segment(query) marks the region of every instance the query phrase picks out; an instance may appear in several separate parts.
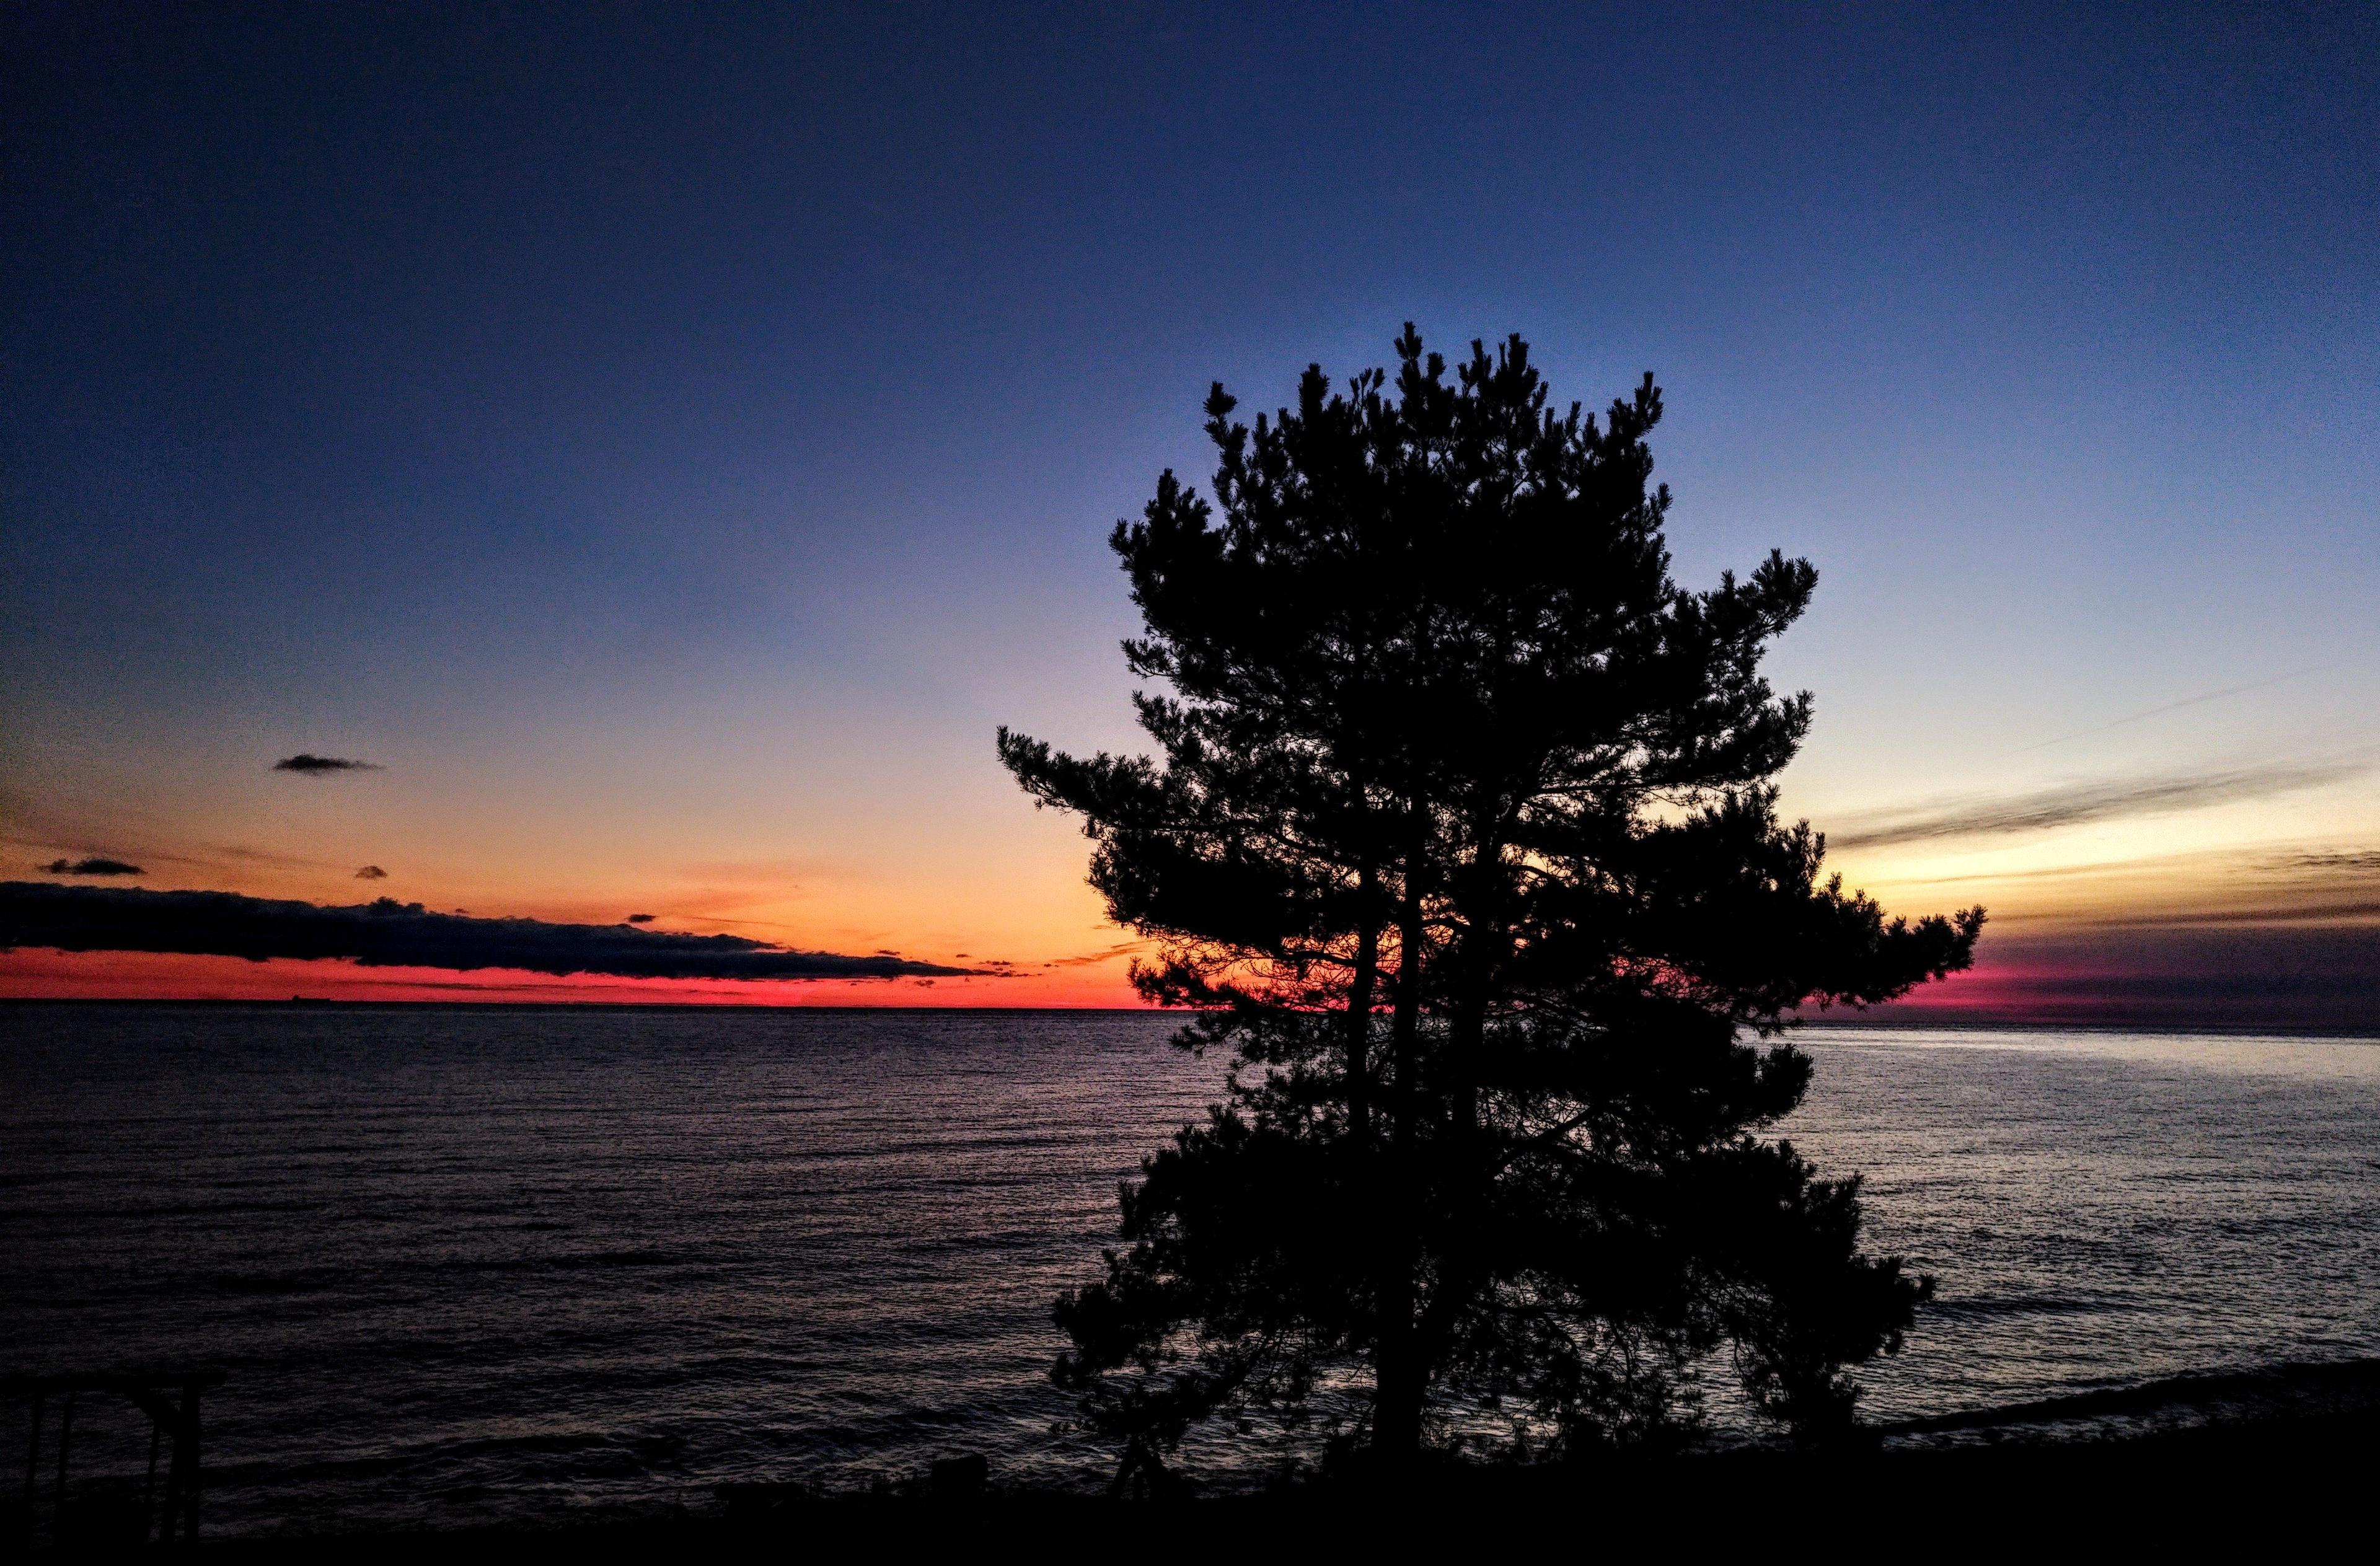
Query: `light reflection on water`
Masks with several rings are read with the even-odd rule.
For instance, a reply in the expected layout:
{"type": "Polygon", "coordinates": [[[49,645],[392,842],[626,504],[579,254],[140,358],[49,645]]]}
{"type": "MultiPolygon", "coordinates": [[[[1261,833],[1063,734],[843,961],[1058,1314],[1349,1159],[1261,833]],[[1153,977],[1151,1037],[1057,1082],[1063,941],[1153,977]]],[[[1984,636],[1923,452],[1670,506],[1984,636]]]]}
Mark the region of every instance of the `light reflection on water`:
{"type": "Polygon", "coordinates": [[[1803,1038],[1818,1063],[1813,1095],[1784,1132],[1826,1169],[1865,1173],[1872,1242],[1937,1275],[1939,1299],[1901,1356],[1867,1375],[1872,1415],[1912,1416],[2216,1368],[2354,1357],[2380,1352],[2380,1043],[2127,1032],[1813,1028],[1803,1038]]]}
{"type": "MultiPolygon", "coordinates": [[[[910,1471],[949,1449],[988,1450],[1006,1480],[1079,1483],[1104,1459],[1048,1431],[1065,1406],[1047,1383],[1051,1295],[1089,1275],[1112,1232],[1114,1183],[1148,1147],[1214,1096],[1220,1068],[1166,1049],[1167,1018],[1104,1014],[620,1013],[0,1007],[0,1323],[7,1368],[188,1359],[225,1365],[231,1380],[209,1407],[210,1524],[457,1523],[589,1504],[698,1498],[721,1481],[910,1471]]],[[[2380,1045],[2114,1033],[1810,1029],[1817,1086],[1785,1132],[1830,1172],[1864,1171],[1875,1241],[1938,1275],[1941,1297],[1900,1360],[1869,1375],[1871,1414],[1904,1417],[2209,1368],[2380,1354],[2380,1045]]],[[[93,1463],[132,1439],[91,1412],[77,1436],[93,1463]]],[[[0,1450],[21,1450],[23,1410],[8,1409],[0,1450]]]]}

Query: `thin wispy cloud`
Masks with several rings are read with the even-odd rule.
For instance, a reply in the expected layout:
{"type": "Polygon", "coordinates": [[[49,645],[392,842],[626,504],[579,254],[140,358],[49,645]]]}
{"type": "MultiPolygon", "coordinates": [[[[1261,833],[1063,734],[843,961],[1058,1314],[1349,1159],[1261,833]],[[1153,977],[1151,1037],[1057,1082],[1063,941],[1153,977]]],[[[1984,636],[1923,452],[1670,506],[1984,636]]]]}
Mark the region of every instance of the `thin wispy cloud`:
{"type": "Polygon", "coordinates": [[[146,874],[142,867],[116,858],[105,856],[88,856],[76,861],[61,857],[44,866],[45,872],[52,875],[67,875],[91,877],[132,877],[146,874]]]}
{"type": "Polygon", "coordinates": [[[2380,848],[2315,849],[2250,851],[2220,847],[2002,868],[1968,868],[1956,873],[1872,879],[1870,885],[1912,888],[1940,886],[1982,886],[2097,880],[2134,887],[2150,878],[2230,888],[2303,887],[2317,894],[2331,890],[2358,889],[2380,875],[2380,848]]]}
{"type": "Polygon", "coordinates": [[[2368,762],[2321,766],[2273,767],[2075,783],[2020,795],[1952,797],[1902,809],[1855,816],[1828,831],[1828,845],[1840,849],[1870,848],[1925,841],[2004,835],[2265,798],[2321,786],[2369,771],[2368,762]]]}
{"type": "Polygon", "coordinates": [[[202,848],[188,856],[176,856],[184,862],[200,864],[225,862],[243,864],[257,864],[293,868],[319,869],[334,868],[334,863],[318,858],[284,853],[248,845],[227,844],[202,848]]]}
{"type": "Polygon", "coordinates": [[[439,913],[385,897],[366,904],[329,906],[219,892],[167,892],[0,881],[0,951],[32,946],[71,952],[143,952],[248,958],[346,959],[369,966],[412,966],[451,970],[513,969],[559,976],[595,974],[634,978],[773,980],[984,977],[980,970],[913,961],[892,954],[860,955],[792,950],[740,937],[651,931],[621,924],[595,926],[439,913]]]}
{"type": "Polygon", "coordinates": [[[1115,957],[1139,950],[1149,944],[1143,941],[1131,941],[1114,944],[1099,951],[1042,962],[1038,966],[1047,969],[1094,965],[1111,961],[1115,957]]]}
{"type": "Polygon", "coordinates": [[[2004,934],[2019,929],[2102,929],[2204,927],[2270,927],[2372,924],[2380,920],[2380,850],[2208,848],[2128,857],[1885,880],[1877,884],[1908,888],[1956,885],[1983,896],[1994,905],[1995,924],[2004,934]]]}
{"type": "Polygon", "coordinates": [[[2380,896],[2362,895],[2325,898],[2291,897],[2208,908],[2146,911],[2100,922],[2110,927],[2168,927],[2282,926],[2297,924],[2365,924],[2380,918],[2380,896]]]}
{"type": "Polygon", "coordinates": [[[1907,878],[1884,878],[1872,881],[1871,885],[1915,887],[2059,880],[2134,873],[2145,868],[2164,868],[2179,862],[2170,856],[2149,858],[2109,860],[2006,869],[1975,869],[1956,874],[1907,878]]]}
{"type": "Polygon", "coordinates": [[[2086,728],[2020,747],[2002,754],[2007,755],[2024,754],[2093,736],[2176,712],[2301,678],[2314,671],[2304,669],[2255,681],[2231,686],[2156,706],[2086,728]]]}
{"type": "Polygon", "coordinates": [[[323,756],[303,752],[276,761],[272,770],[310,776],[324,776],[362,771],[375,771],[384,770],[380,764],[359,759],[323,756]]]}
{"type": "Polygon", "coordinates": [[[2380,874],[2380,848],[2370,849],[2307,851],[2280,856],[2273,862],[2282,868],[2300,870],[2338,872],[2347,874],[2380,874]]]}

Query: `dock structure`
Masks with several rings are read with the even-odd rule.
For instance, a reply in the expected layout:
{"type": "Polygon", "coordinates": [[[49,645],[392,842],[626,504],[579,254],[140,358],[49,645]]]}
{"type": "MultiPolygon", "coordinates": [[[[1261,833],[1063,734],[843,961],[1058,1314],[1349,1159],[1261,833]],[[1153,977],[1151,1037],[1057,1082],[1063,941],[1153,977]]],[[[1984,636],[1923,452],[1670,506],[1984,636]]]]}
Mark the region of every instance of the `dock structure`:
{"type": "Polygon", "coordinates": [[[128,1402],[148,1416],[152,1426],[148,1472],[142,1496],[142,1536],[162,1542],[197,1539],[200,1525],[201,1395],[223,1384],[225,1373],[213,1368],[182,1367],[74,1374],[0,1376],[0,1398],[28,1400],[31,1407],[24,1472],[22,1525],[30,1535],[41,1486],[47,1408],[54,1400],[59,1403],[51,1512],[54,1530],[64,1511],[78,1401],[87,1396],[113,1396],[128,1402]],[[167,1454],[167,1474],[161,1509],[156,1484],[160,1454],[167,1454]]]}

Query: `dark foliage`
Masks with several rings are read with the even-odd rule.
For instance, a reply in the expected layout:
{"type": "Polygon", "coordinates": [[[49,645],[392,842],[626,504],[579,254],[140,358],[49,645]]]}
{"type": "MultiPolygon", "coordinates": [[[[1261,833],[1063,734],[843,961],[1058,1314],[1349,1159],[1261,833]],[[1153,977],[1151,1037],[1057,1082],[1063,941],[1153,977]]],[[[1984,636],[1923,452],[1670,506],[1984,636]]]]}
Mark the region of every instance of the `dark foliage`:
{"type": "Polygon", "coordinates": [[[1038,803],[1079,812],[1095,844],[1090,876],[1118,920],[1163,943],[1135,980],[1151,1000],[1198,1011],[1182,1041],[1233,1054],[1231,1099],[1150,1159],[1123,1193],[1123,1241],[1101,1281],[1064,1295],[1056,1313],[1072,1343],[1054,1373],[1140,1476],[1201,1420],[1335,1421],[1342,1440],[1397,1463],[1430,1444],[1489,1439],[1540,1454],[1670,1441],[1694,1426],[1701,1374],[1723,1358],[1760,1409],[1813,1436],[1845,1426],[1856,1394],[1848,1368],[1898,1345],[1928,1283],[1859,1250],[1856,1182],[1822,1180],[1788,1145],[1761,1135],[1802,1100],[1810,1062],[1778,1037],[1803,1007],[1881,1002],[1969,963],[1982,910],[1907,923],[1822,875],[1823,839],[1776,819],[1772,779],[1804,736],[1810,698],[1777,695],[1758,672],[1766,645],[1804,611],[1816,574],[1779,554],[1700,593],[1672,583],[1646,438],[1662,407],[1651,377],[1602,417],[1555,410],[1518,337],[1449,371],[1407,326],[1394,375],[1375,369],[1338,390],[1309,368],[1294,407],[1245,426],[1219,384],[1206,408],[1218,459],[1211,503],[1165,473],[1143,516],[1113,532],[1147,633],[1124,647],[1160,759],[1068,756],[1003,729],[1001,757],[1038,803]]]}

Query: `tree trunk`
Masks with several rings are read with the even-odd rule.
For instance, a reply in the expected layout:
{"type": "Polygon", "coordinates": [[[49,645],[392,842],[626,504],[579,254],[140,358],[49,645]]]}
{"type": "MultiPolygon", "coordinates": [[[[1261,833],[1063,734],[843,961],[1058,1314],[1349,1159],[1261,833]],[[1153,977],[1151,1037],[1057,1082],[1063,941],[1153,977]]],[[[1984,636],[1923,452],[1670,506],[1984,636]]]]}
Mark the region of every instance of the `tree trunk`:
{"type": "Polygon", "coordinates": [[[1421,1450],[1426,1375],[1416,1349],[1417,1340],[1408,1320],[1398,1353],[1390,1354],[1385,1336],[1376,1375],[1377,1383],[1372,1450],[1381,1470],[1390,1475],[1415,1465],[1421,1450]]]}
{"type": "Polygon", "coordinates": [[[1360,1155],[1370,1147],[1371,1131],[1370,1023],[1377,985],[1380,925],[1374,912],[1378,878],[1377,866],[1367,858],[1359,868],[1357,946],[1348,1001],[1347,1083],[1349,1122],[1353,1144],[1360,1155]]]}
{"type": "Polygon", "coordinates": [[[1418,851],[1407,856],[1399,911],[1400,948],[1391,1037],[1393,1070],[1392,1143],[1385,1195],[1373,1439],[1374,1451],[1388,1469],[1408,1466],[1419,1453],[1427,1378],[1415,1322],[1419,1207],[1415,1121],[1417,1104],[1418,1026],[1423,975],[1423,929],[1418,851]]]}
{"type": "Polygon", "coordinates": [[[1400,950],[1391,1034],[1393,1130],[1394,1143],[1401,1159],[1412,1147],[1417,1102],[1418,1026],[1423,974],[1422,950],[1424,938],[1420,880],[1415,862],[1417,854],[1407,858],[1399,908],[1400,950]]]}

